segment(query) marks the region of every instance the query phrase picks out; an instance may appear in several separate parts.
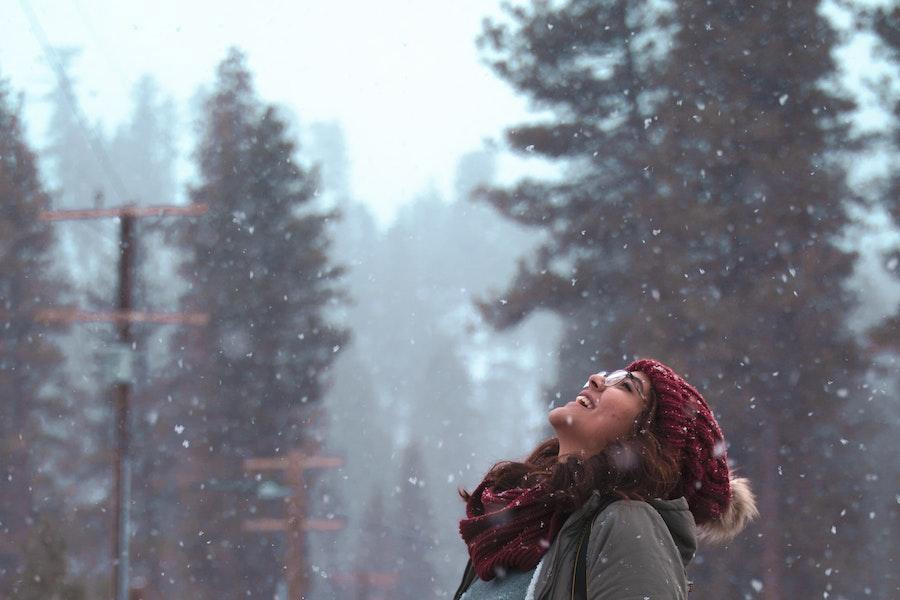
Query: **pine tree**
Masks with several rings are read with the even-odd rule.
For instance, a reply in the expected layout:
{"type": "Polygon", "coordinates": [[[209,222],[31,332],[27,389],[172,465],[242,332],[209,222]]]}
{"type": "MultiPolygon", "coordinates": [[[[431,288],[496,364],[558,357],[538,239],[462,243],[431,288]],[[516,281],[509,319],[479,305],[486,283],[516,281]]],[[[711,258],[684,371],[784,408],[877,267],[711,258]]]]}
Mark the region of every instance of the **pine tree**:
{"type": "MultiPolygon", "coordinates": [[[[185,428],[193,433],[184,468],[225,480],[240,480],[243,458],[276,454],[310,443],[310,426],[329,366],[347,339],[347,333],[330,323],[328,312],[343,295],[336,282],[342,271],[331,264],[326,226],[335,214],[316,212],[317,174],[297,162],[296,149],[277,110],[258,101],[242,53],[232,50],[218,68],[215,90],[206,102],[201,141],[197,153],[201,183],[191,190],[192,201],[209,203],[210,212],[187,227],[180,246],[192,256],[181,271],[191,286],[184,300],[185,310],[209,312],[209,326],[176,335],[175,353],[182,366],[179,400],[185,408],[185,428]]],[[[193,520],[186,527],[191,537],[190,581],[194,584],[272,595],[281,555],[272,550],[272,536],[240,532],[240,522],[256,511],[257,499],[194,487],[192,497],[193,520]]]]}
{"type": "Polygon", "coordinates": [[[51,107],[48,131],[49,143],[46,152],[53,182],[57,188],[55,207],[68,209],[85,208],[99,196],[118,204],[122,201],[116,197],[117,191],[103,163],[102,153],[105,140],[99,128],[90,125],[84,116],[78,100],[78,83],[70,74],[73,62],[80,51],[70,48],[56,50],[55,54],[59,58],[61,72],[54,88],[48,97],[51,107]]]}
{"type": "Polygon", "coordinates": [[[861,431],[854,432],[842,421],[848,395],[861,393],[863,358],[845,323],[856,297],[842,286],[851,273],[855,256],[838,248],[832,241],[847,226],[845,173],[825,157],[848,139],[844,120],[852,104],[829,90],[827,83],[836,74],[831,54],[837,39],[814,0],[776,7],[729,3],[682,2],[678,7],[679,27],[668,77],[679,90],[658,117],[663,134],[654,172],[660,184],[655,204],[678,210],[654,212],[657,235],[650,249],[665,260],[653,262],[649,253],[639,261],[637,278],[659,284],[661,299],[647,313],[667,331],[650,346],[695,376],[722,416],[737,464],[756,482],[763,517],[760,521],[761,538],[747,537],[734,552],[710,554],[706,575],[733,573],[718,594],[731,595],[747,589],[747,574],[759,572],[766,598],[793,597],[814,590],[854,597],[866,586],[855,577],[859,525],[864,514],[865,478],[840,468],[862,458],[861,431]]]}
{"type": "Polygon", "coordinates": [[[376,488],[370,495],[363,517],[360,541],[356,546],[354,561],[354,571],[351,573],[353,592],[344,596],[359,600],[373,600],[391,598],[394,590],[390,583],[397,574],[398,562],[395,554],[398,550],[396,543],[398,530],[389,522],[382,491],[376,488]]]}
{"type": "MultiPolygon", "coordinates": [[[[347,322],[354,332],[353,345],[336,364],[336,382],[328,391],[328,408],[333,423],[328,438],[332,451],[348,457],[340,482],[344,499],[351,499],[360,485],[384,479],[383,464],[394,464],[391,477],[399,476],[400,465],[391,459],[392,446],[417,441],[431,481],[424,491],[434,514],[436,543],[429,554],[441,588],[445,590],[458,583],[458,570],[465,562],[465,547],[456,530],[464,509],[456,490],[459,485],[469,486],[479,467],[518,453],[535,435],[521,418],[538,386],[537,368],[516,364],[541,341],[556,333],[538,321],[511,336],[492,335],[479,329],[469,298],[512,273],[516,254],[533,242],[530,233],[494,214],[488,207],[463,201],[449,202],[432,193],[420,195],[384,234],[377,235],[368,213],[348,204],[338,244],[351,267],[348,282],[355,301],[347,310],[347,322]],[[495,414],[510,415],[502,421],[507,434],[479,438],[481,406],[495,414]],[[475,383],[468,371],[474,362],[490,371],[487,379],[475,383]],[[498,367],[499,358],[509,356],[511,364],[498,367]],[[360,411],[360,401],[374,409],[360,411]],[[471,256],[481,257],[475,265],[471,256]]],[[[489,178],[488,157],[466,159],[457,179],[461,195],[489,178]]],[[[342,536],[354,548],[362,543],[352,525],[342,536]]],[[[358,520],[359,504],[345,500],[352,522],[358,520]]]]}
{"type": "MultiPolygon", "coordinates": [[[[900,8],[895,7],[892,11],[881,9],[874,15],[874,30],[879,36],[887,50],[889,60],[900,69],[900,8]]],[[[871,337],[876,347],[900,352],[900,306],[897,312],[871,331],[871,337]]],[[[895,170],[885,192],[884,203],[893,218],[895,228],[900,229],[900,174],[895,170]]],[[[889,144],[893,150],[895,165],[897,155],[900,154],[900,99],[895,99],[891,108],[894,117],[889,144]]],[[[896,249],[885,257],[886,264],[896,277],[900,277],[900,249],[896,249]]]]}
{"type": "Polygon", "coordinates": [[[34,528],[34,534],[29,541],[25,554],[24,574],[20,586],[11,589],[13,600],[83,600],[86,596],[82,587],[69,581],[67,575],[67,544],[60,533],[58,519],[52,519],[47,516],[40,516],[34,528]]]}
{"type": "MultiPolygon", "coordinates": [[[[78,444],[58,461],[53,471],[60,484],[66,486],[65,511],[78,510],[78,524],[64,532],[84,572],[106,579],[109,573],[110,532],[113,526],[110,496],[112,491],[111,454],[111,429],[112,417],[107,374],[99,365],[103,362],[103,353],[115,339],[114,327],[107,323],[91,323],[72,326],[59,341],[69,376],[67,396],[77,407],[76,417],[69,425],[69,443],[78,444]]],[[[100,158],[106,142],[100,130],[88,124],[79,102],[77,80],[70,74],[78,50],[57,48],[56,54],[61,64],[54,87],[48,96],[50,115],[46,147],[41,158],[46,161],[50,194],[48,209],[82,209],[122,204],[100,158]]],[[[56,238],[53,251],[54,276],[71,282],[68,292],[54,303],[58,306],[73,306],[88,310],[110,310],[115,295],[116,224],[109,219],[65,221],[55,226],[56,238]]]]}
{"type": "MultiPolygon", "coordinates": [[[[879,9],[874,16],[874,28],[888,52],[887,58],[893,63],[895,67],[900,66],[900,7],[895,6],[892,10],[888,8],[879,9]]],[[[888,196],[887,206],[896,221],[900,222],[900,202],[896,201],[900,194],[900,175],[894,171],[891,183],[892,194],[888,196]]],[[[895,118],[892,129],[892,140],[895,151],[900,147],[900,100],[894,94],[891,109],[895,118]]]]}
{"type": "Polygon", "coordinates": [[[0,322],[4,331],[0,343],[0,505],[0,589],[11,589],[10,581],[22,575],[15,570],[22,564],[19,550],[33,533],[29,525],[38,499],[48,491],[46,477],[39,474],[60,447],[43,429],[48,419],[64,428],[74,408],[63,403],[63,358],[54,336],[61,329],[51,328],[37,320],[37,310],[55,306],[66,287],[51,276],[54,236],[51,223],[39,220],[39,213],[47,208],[49,200],[36,169],[36,157],[25,143],[19,108],[12,103],[6,82],[0,77],[0,275],[0,322]]]}
{"type": "Polygon", "coordinates": [[[431,482],[427,476],[418,443],[413,442],[404,449],[401,461],[400,483],[391,494],[392,502],[396,508],[392,522],[396,538],[398,585],[388,597],[400,600],[414,600],[439,597],[441,592],[431,559],[437,541],[434,535],[433,514],[425,489],[431,482]]]}
{"type": "MultiPolygon", "coordinates": [[[[868,395],[859,397],[859,411],[874,416],[887,425],[886,429],[867,439],[868,457],[865,467],[870,476],[875,478],[873,496],[878,502],[872,509],[865,529],[867,570],[881,574],[870,586],[873,597],[891,597],[900,591],[900,577],[896,572],[893,557],[900,555],[900,507],[895,496],[896,483],[900,477],[900,465],[896,460],[897,425],[900,421],[900,407],[889,399],[896,398],[900,385],[900,373],[897,368],[900,357],[900,306],[894,313],[878,323],[867,333],[876,362],[875,368],[870,370],[868,395]]],[[[890,84],[896,86],[900,81],[900,6],[892,9],[884,8],[861,20],[866,34],[874,30],[879,37],[885,50],[884,57],[892,63],[895,76],[890,84]]],[[[892,126],[886,129],[878,141],[891,149],[893,165],[900,157],[900,97],[888,94],[885,99],[892,103],[887,107],[893,114],[892,126]]],[[[892,216],[894,229],[900,232],[900,175],[895,168],[883,189],[883,195],[877,199],[882,205],[892,216]]],[[[889,276],[900,277],[900,247],[896,246],[884,253],[883,260],[889,276]]]]}
{"type": "Polygon", "coordinates": [[[855,527],[864,511],[865,479],[844,466],[860,456],[861,445],[841,442],[843,397],[858,390],[862,358],[843,324],[854,297],[842,287],[854,259],[830,243],[845,225],[843,173],[825,158],[843,139],[842,117],[851,106],[822,85],[833,72],[834,35],[812,1],[775,7],[734,2],[680,2],[672,12],[654,20],[654,8],[590,2],[594,13],[584,19],[585,3],[571,2],[552,10],[543,3],[513,11],[519,29],[491,26],[484,35],[505,58],[494,63],[499,74],[555,114],[553,121],[538,129],[516,127],[509,136],[516,149],[527,140],[535,153],[565,160],[570,172],[564,182],[539,185],[527,180],[512,190],[493,191],[487,197],[505,215],[544,228],[550,239],[497,300],[482,305],[497,327],[510,326],[534,309],[551,309],[568,320],[568,334],[560,352],[560,386],[573,392],[589,370],[616,368],[636,355],[661,357],[699,387],[722,416],[733,458],[760,488],[763,540],[756,543],[752,531],[726,552],[700,556],[710,597],[730,597],[747,590],[752,578],[761,579],[766,598],[797,597],[814,590],[853,597],[865,586],[848,575],[859,562],[853,555],[861,543],[855,527]],[[627,57],[649,37],[666,52],[648,52],[632,62],[627,57]],[[616,35],[617,47],[585,42],[578,24],[602,39],[616,35]],[[636,84],[620,78],[632,65],[646,68],[647,77],[636,84]],[[573,109],[583,103],[594,107],[600,116],[573,109]],[[588,80],[572,84],[571,71],[588,80]],[[593,188],[576,182],[603,182],[593,188]],[[602,87],[609,95],[589,93],[602,87]]]}
{"type": "MultiPolygon", "coordinates": [[[[445,588],[453,583],[449,573],[455,575],[460,564],[465,564],[465,547],[458,533],[458,519],[463,516],[464,508],[457,491],[464,483],[463,478],[467,464],[471,464],[478,447],[474,442],[485,423],[484,415],[473,402],[476,388],[460,356],[459,341],[444,333],[431,335],[431,346],[420,349],[422,366],[413,382],[410,409],[409,446],[404,452],[406,464],[401,465],[401,488],[406,491],[411,477],[424,487],[402,493],[419,494],[429,507],[428,515],[433,524],[426,531],[433,536],[427,554],[437,578],[437,586],[445,588]]],[[[503,414],[504,425],[513,426],[517,420],[514,411],[507,408],[518,398],[513,393],[493,400],[491,414],[503,414]]],[[[504,436],[499,426],[492,425],[491,431],[499,437],[504,436]]],[[[514,435],[524,435],[524,428],[518,428],[514,435]]],[[[414,555],[405,547],[409,557],[414,555]]]]}
{"type": "MultiPolygon", "coordinates": [[[[107,140],[99,124],[90,124],[82,111],[78,95],[78,81],[71,73],[73,63],[78,54],[77,50],[68,48],[55,51],[60,63],[56,85],[48,96],[50,111],[47,148],[41,155],[47,162],[53,209],[73,209],[100,208],[127,204],[130,199],[122,197],[126,192],[111,160],[107,140]]],[[[60,265],[78,264],[80,268],[67,275],[72,276],[74,297],[69,299],[69,304],[77,304],[83,308],[106,308],[115,292],[115,271],[109,267],[117,258],[116,224],[107,219],[68,222],[58,230],[58,261],[60,265]]],[[[87,372],[95,356],[84,350],[97,346],[99,335],[82,327],[73,329],[71,339],[65,341],[68,358],[74,371],[87,372]]],[[[105,342],[110,344],[114,338],[111,328],[104,328],[105,342]]],[[[90,390],[92,396],[97,397],[95,390],[90,390]]]]}
{"type": "Polygon", "coordinates": [[[519,271],[504,291],[480,306],[490,321],[501,328],[513,326],[536,310],[550,310],[563,318],[565,329],[560,347],[558,383],[550,390],[575,389],[588,371],[620,363],[633,338],[628,325],[613,315],[631,313],[638,295],[652,292],[627,273],[634,248],[647,238],[643,231],[644,205],[654,194],[648,168],[658,135],[650,128],[666,91],[663,79],[672,27],[671,11],[658,3],[646,2],[572,0],[558,4],[535,2],[527,7],[509,8],[511,23],[491,22],[479,42],[498,75],[531,99],[535,107],[553,115],[535,123],[515,125],[506,132],[511,148],[524,154],[539,156],[565,165],[565,178],[550,182],[527,178],[510,189],[493,189],[483,196],[503,215],[519,223],[551,233],[537,251],[520,262],[519,271]],[[587,340],[603,340],[599,345],[584,346],[587,340]]]}
{"type": "Polygon", "coordinates": [[[175,136],[176,115],[173,101],[163,95],[156,80],[148,74],[138,80],[132,93],[133,109],[129,119],[119,127],[109,143],[111,158],[117,173],[131,197],[123,200],[143,205],[172,204],[176,193],[174,171],[174,161],[176,157],[175,136]]]}

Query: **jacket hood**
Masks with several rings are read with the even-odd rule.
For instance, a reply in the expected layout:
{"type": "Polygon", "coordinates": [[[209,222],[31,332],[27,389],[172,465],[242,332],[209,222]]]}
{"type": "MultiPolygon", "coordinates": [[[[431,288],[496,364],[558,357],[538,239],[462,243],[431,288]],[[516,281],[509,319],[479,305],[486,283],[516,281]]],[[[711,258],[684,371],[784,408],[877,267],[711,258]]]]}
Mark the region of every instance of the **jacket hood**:
{"type": "Polygon", "coordinates": [[[662,518],[666,525],[680,554],[684,567],[688,565],[695,555],[697,548],[697,530],[693,516],[684,497],[671,500],[650,500],[649,504],[655,508],[662,518]]]}

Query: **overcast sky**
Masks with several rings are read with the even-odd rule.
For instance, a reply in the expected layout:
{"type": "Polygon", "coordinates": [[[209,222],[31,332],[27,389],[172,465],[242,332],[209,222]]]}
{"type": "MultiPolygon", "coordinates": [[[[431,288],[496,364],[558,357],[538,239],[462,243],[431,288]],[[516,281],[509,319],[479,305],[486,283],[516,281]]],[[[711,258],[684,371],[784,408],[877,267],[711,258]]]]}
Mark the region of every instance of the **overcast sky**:
{"type": "MultiPolygon", "coordinates": [[[[500,139],[504,127],[527,120],[527,104],[481,62],[475,44],[483,17],[500,14],[499,0],[456,0],[449,2],[418,0],[267,0],[251,3],[228,0],[159,0],[153,3],[133,0],[0,0],[0,76],[10,79],[13,90],[25,92],[29,139],[40,149],[45,131],[48,108],[44,96],[56,83],[24,9],[28,6],[53,46],[79,47],[82,51],[73,68],[83,109],[91,121],[101,121],[108,132],[130,113],[133,84],[149,72],[178,104],[182,128],[182,176],[193,145],[191,101],[199,86],[211,84],[215,67],[232,44],[245,50],[262,98],[286,107],[303,124],[337,119],[343,126],[352,163],[351,186],[356,198],[369,204],[384,225],[401,205],[432,186],[449,197],[459,155],[482,147],[485,138],[500,139]]],[[[838,53],[847,86],[855,90],[862,106],[859,120],[874,130],[885,127],[886,112],[875,106],[877,99],[861,83],[884,75],[872,59],[873,36],[859,36],[838,53]]],[[[825,11],[839,27],[851,27],[850,13],[832,0],[825,1],[825,11]]],[[[501,164],[503,180],[513,179],[523,170],[509,159],[501,164]]],[[[884,5],[890,0],[857,0],[859,4],[884,5]]],[[[876,171],[885,169],[884,161],[867,161],[876,171]]]]}
{"type": "MultiPolygon", "coordinates": [[[[182,125],[189,134],[191,122],[190,101],[200,85],[212,83],[215,67],[232,44],[245,50],[261,97],[284,106],[304,124],[324,120],[339,120],[344,129],[352,162],[352,189],[357,197],[371,205],[382,222],[389,220],[398,206],[430,186],[450,195],[456,162],[461,154],[482,147],[484,138],[500,139],[503,128],[527,116],[526,104],[481,62],[474,42],[485,16],[499,13],[499,2],[491,0],[413,1],[268,0],[252,3],[223,0],[161,0],[154,3],[116,0],[3,0],[0,4],[0,75],[10,80],[13,90],[25,92],[29,139],[36,144],[42,143],[48,109],[43,96],[56,84],[22,2],[29,6],[52,45],[82,48],[73,70],[82,107],[91,121],[101,120],[108,132],[130,112],[132,87],[143,74],[151,73],[178,104],[182,125]]],[[[189,153],[194,140],[185,136],[182,152],[189,153]]]]}

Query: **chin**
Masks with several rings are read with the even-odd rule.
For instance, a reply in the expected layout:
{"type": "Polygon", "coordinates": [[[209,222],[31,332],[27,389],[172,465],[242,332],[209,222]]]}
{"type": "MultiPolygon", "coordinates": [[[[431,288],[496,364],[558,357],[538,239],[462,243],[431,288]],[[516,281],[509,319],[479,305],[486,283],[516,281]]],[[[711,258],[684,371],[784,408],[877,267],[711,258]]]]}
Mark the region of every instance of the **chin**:
{"type": "Polygon", "coordinates": [[[558,426],[567,424],[567,417],[571,420],[571,413],[568,411],[566,406],[560,406],[549,411],[547,418],[550,424],[556,429],[558,426]]]}

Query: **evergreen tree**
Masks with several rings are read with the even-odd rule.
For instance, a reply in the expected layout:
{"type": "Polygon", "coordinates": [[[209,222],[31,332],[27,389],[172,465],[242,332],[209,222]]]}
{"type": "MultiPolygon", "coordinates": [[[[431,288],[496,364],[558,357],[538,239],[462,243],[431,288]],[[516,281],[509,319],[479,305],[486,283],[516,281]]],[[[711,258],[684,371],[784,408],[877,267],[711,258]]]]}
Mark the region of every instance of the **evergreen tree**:
{"type": "MultiPolygon", "coordinates": [[[[378,571],[374,566],[349,564],[346,557],[355,557],[359,548],[365,550],[376,546],[365,545],[375,541],[368,537],[374,516],[368,514],[366,498],[359,495],[359,490],[368,488],[389,475],[381,466],[392,464],[391,430],[383,423],[388,412],[378,399],[381,395],[380,378],[370,371],[357,344],[357,331],[354,329],[354,338],[334,364],[335,379],[326,397],[328,424],[324,434],[323,455],[346,457],[346,463],[340,468],[315,471],[316,481],[309,481],[308,503],[310,514],[318,518],[328,518],[331,514],[347,520],[350,525],[339,531],[317,533],[314,543],[306,544],[312,564],[321,565],[326,572],[337,576],[338,580],[321,577],[312,578],[312,597],[345,597],[353,594],[358,581],[354,581],[350,570],[378,571]]],[[[363,552],[360,557],[371,558],[371,553],[363,552]]],[[[348,286],[353,288],[352,274],[348,286]]],[[[378,513],[378,519],[384,519],[384,514],[378,513]]]]}
{"type": "MultiPolygon", "coordinates": [[[[321,396],[327,370],[348,337],[346,332],[330,324],[328,311],[343,296],[336,283],[341,271],[331,264],[326,226],[334,214],[316,212],[317,174],[297,163],[296,148],[276,110],[258,101],[242,53],[232,50],[218,68],[215,90],[206,102],[201,141],[197,153],[201,183],[191,190],[192,201],[209,203],[210,212],[187,227],[181,245],[191,256],[181,271],[191,286],[184,300],[185,310],[209,312],[209,326],[177,334],[175,352],[182,367],[179,389],[187,429],[192,431],[192,445],[183,468],[229,481],[240,479],[243,458],[281,453],[308,443],[313,408],[321,396]]],[[[256,498],[194,487],[191,512],[194,520],[183,529],[191,532],[190,581],[199,586],[226,586],[237,593],[272,595],[281,555],[273,550],[270,535],[240,533],[240,522],[255,512],[256,498]]]]}
{"type": "Polygon", "coordinates": [[[73,48],[56,49],[55,54],[59,58],[61,71],[55,87],[48,96],[51,108],[48,132],[49,144],[45,153],[50,162],[50,173],[56,188],[55,207],[67,209],[86,208],[97,198],[105,198],[99,202],[111,201],[115,206],[124,202],[116,196],[118,192],[107,171],[108,165],[104,165],[102,155],[105,139],[99,127],[92,127],[84,116],[78,99],[77,82],[70,74],[73,62],[80,51],[73,48]]]}
{"type": "MultiPolygon", "coordinates": [[[[109,570],[109,532],[113,526],[111,506],[112,475],[109,457],[112,450],[112,418],[107,372],[97,366],[103,363],[103,352],[115,339],[114,327],[106,323],[76,324],[59,340],[70,382],[66,395],[77,405],[78,413],[69,430],[80,434],[70,436],[70,441],[81,445],[54,469],[54,474],[69,490],[65,496],[66,512],[78,509],[79,525],[65,532],[86,573],[105,575],[109,570]]],[[[60,65],[53,89],[48,95],[50,114],[46,148],[40,157],[46,161],[51,198],[47,208],[59,210],[92,208],[121,204],[100,157],[105,141],[102,131],[89,125],[79,103],[77,82],[72,72],[78,49],[55,49],[60,65]]],[[[71,282],[70,290],[56,304],[90,310],[110,310],[114,296],[117,225],[110,219],[64,221],[56,226],[53,263],[55,277],[71,282]]]]}
{"type": "MultiPolygon", "coordinates": [[[[893,9],[885,8],[880,9],[874,16],[874,29],[887,50],[888,58],[896,67],[900,66],[900,7],[893,6],[893,9]]],[[[900,222],[900,202],[896,202],[900,195],[900,174],[894,171],[891,183],[891,193],[888,197],[887,206],[896,221],[900,222]]],[[[893,104],[890,108],[895,118],[891,130],[892,140],[895,151],[900,150],[900,98],[895,95],[888,97],[893,99],[893,104]]]]}
{"type": "Polygon", "coordinates": [[[508,9],[510,22],[489,22],[479,42],[497,74],[550,116],[536,123],[517,125],[506,132],[511,149],[562,163],[566,176],[559,181],[540,181],[529,177],[510,189],[495,188],[482,195],[503,215],[519,223],[550,233],[535,253],[520,262],[518,273],[495,301],[481,304],[486,317],[499,327],[511,327],[536,310],[549,310],[562,317],[564,330],[559,350],[559,383],[550,390],[575,389],[588,371],[621,362],[626,348],[631,348],[628,324],[614,317],[634,310],[634,293],[651,294],[633,276],[625,275],[633,249],[646,238],[642,234],[644,205],[654,194],[648,169],[658,134],[650,127],[667,92],[662,76],[671,39],[672,19],[668,7],[651,2],[573,0],[553,5],[542,2],[508,9]],[[603,344],[585,347],[586,339],[599,340],[603,344]]]}
{"type": "Polygon", "coordinates": [[[323,190],[334,197],[334,202],[337,206],[342,208],[349,203],[351,198],[349,177],[350,161],[347,152],[345,137],[340,123],[335,121],[313,123],[309,128],[310,141],[307,145],[308,151],[321,166],[321,181],[323,190]]]}
{"type": "Polygon", "coordinates": [[[60,532],[58,523],[43,515],[34,526],[35,531],[26,548],[24,574],[20,586],[12,587],[12,600],[82,600],[86,598],[83,588],[77,584],[67,581],[67,546],[60,532]]]}
{"type": "MultiPolygon", "coordinates": [[[[886,48],[888,59],[894,64],[895,68],[900,69],[900,8],[895,7],[892,11],[885,9],[878,11],[874,17],[874,28],[886,48]]],[[[900,306],[897,311],[872,331],[871,336],[876,347],[900,353],[900,306]]],[[[884,200],[885,206],[893,217],[895,228],[900,229],[900,173],[895,169],[886,189],[884,200]]],[[[891,108],[894,118],[889,134],[889,144],[893,151],[893,165],[900,154],[900,99],[894,97],[891,108]]],[[[884,257],[888,268],[896,277],[900,277],[900,247],[884,257]]]]}
{"type": "Polygon", "coordinates": [[[132,93],[133,109],[129,120],[120,126],[110,141],[111,156],[116,170],[131,197],[123,200],[143,205],[173,204],[176,193],[174,162],[176,156],[175,137],[176,116],[173,101],[163,96],[155,79],[146,74],[138,80],[132,93]]]}
{"type": "Polygon", "coordinates": [[[654,336],[649,346],[695,376],[722,415],[734,457],[756,485],[764,518],[760,520],[761,537],[747,536],[732,552],[708,554],[705,575],[717,575],[715,593],[728,596],[747,590],[751,573],[759,573],[765,598],[795,597],[813,592],[856,598],[870,582],[859,579],[860,523],[868,512],[865,475],[844,470],[841,466],[864,460],[861,430],[852,430],[842,417],[848,396],[861,393],[863,357],[845,323],[856,297],[843,285],[852,272],[855,256],[832,243],[847,225],[845,172],[827,161],[827,153],[843,147],[847,140],[846,121],[852,103],[828,90],[836,71],[832,56],[837,37],[813,0],[778,7],[728,3],[683,2],[678,5],[679,28],[667,77],[679,90],[658,117],[663,136],[653,170],[659,185],[654,206],[676,208],[651,212],[658,235],[637,262],[637,279],[659,285],[660,297],[647,311],[653,321],[664,324],[665,335],[654,336]],[[656,252],[664,261],[651,260],[656,252]]]}
{"type": "MultiPolygon", "coordinates": [[[[871,586],[872,597],[891,597],[900,591],[900,581],[893,558],[900,554],[900,505],[896,500],[896,483],[900,477],[900,465],[896,459],[897,426],[900,422],[900,406],[890,401],[900,390],[900,372],[897,367],[900,356],[900,305],[894,313],[875,325],[868,333],[875,360],[875,368],[870,370],[868,393],[858,399],[859,407],[854,415],[863,412],[874,416],[887,425],[884,431],[867,439],[868,457],[866,470],[874,480],[876,505],[872,508],[865,532],[867,539],[867,569],[881,574],[871,586]]],[[[886,51],[884,56],[893,66],[894,77],[884,89],[900,84],[900,6],[892,9],[882,8],[869,18],[860,19],[867,33],[872,29],[877,33],[886,51]]],[[[895,167],[900,154],[900,96],[885,94],[893,120],[879,141],[884,142],[891,152],[890,160],[895,167]]],[[[900,231],[900,175],[895,168],[878,201],[892,214],[894,230],[900,231]]],[[[885,252],[883,258],[888,276],[900,277],[900,246],[885,252]]]]}
{"type": "Polygon", "coordinates": [[[353,589],[352,595],[346,595],[356,600],[375,600],[392,598],[394,590],[390,582],[398,575],[397,546],[397,530],[388,520],[382,492],[377,488],[371,493],[363,517],[360,542],[356,547],[354,562],[354,570],[351,574],[353,589]]]}
{"type": "Polygon", "coordinates": [[[672,13],[656,14],[661,8],[605,2],[571,2],[551,8],[545,3],[510,10],[518,26],[489,24],[482,40],[503,56],[493,62],[499,74],[555,115],[550,123],[510,131],[511,145],[565,161],[570,172],[562,184],[525,181],[511,190],[492,190],[486,197],[504,214],[546,230],[549,240],[498,299],[481,305],[496,326],[507,328],[535,309],[551,309],[568,320],[568,334],[560,350],[560,390],[572,394],[590,370],[617,368],[637,354],[666,360],[698,386],[722,416],[733,457],[758,486],[763,514],[761,541],[748,534],[727,551],[698,557],[710,597],[730,597],[749,590],[753,579],[761,579],[764,598],[796,597],[815,592],[854,598],[867,584],[852,577],[866,487],[864,476],[844,467],[860,457],[860,446],[839,441],[847,432],[840,420],[845,396],[858,390],[861,357],[843,322],[854,297],[842,287],[854,259],[830,243],[845,225],[843,173],[824,158],[843,141],[842,117],[851,106],[822,85],[833,73],[834,35],[812,1],[775,6],[730,2],[679,2],[672,13]],[[643,40],[653,51],[635,55],[643,40]],[[647,74],[641,81],[624,77],[634,72],[647,74]]]}
{"type": "Polygon", "coordinates": [[[13,104],[6,82],[0,78],[0,275],[0,323],[4,332],[0,341],[0,523],[0,589],[11,589],[10,581],[21,576],[22,557],[19,550],[33,533],[29,524],[38,499],[47,492],[41,472],[62,445],[46,434],[44,425],[51,421],[64,429],[75,408],[62,402],[63,376],[63,357],[54,338],[54,330],[37,320],[37,311],[57,304],[66,287],[51,276],[54,239],[52,224],[39,220],[39,213],[48,207],[49,198],[39,179],[35,156],[25,143],[19,108],[13,104]]]}
{"type": "MultiPolygon", "coordinates": [[[[350,264],[348,284],[355,301],[348,307],[346,321],[354,333],[352,347],[335,363],[336,383],[329,388],[327,403],[331,425],[327,437],[330,451],[347,457],[347,464],[335,475],[352,523],[362,521],[360,502],[349,502],[360,486],[373,485],[387,477],[399,477],[401,465],[391,458],[394,447],[417,442],[432,482],[423,490],[433,510],[436,541],[430,555],[441,590],[458,584],[458,568],[465,563],[466,549],[456,530],[464,509],[456,487],[474,485],[471,478],[498,459],[525,452],[520,446],[533,443],[537,433],[522,418],[535,412],[530,405],[543,378],[543,360],[536,365],[520,365],[522,357],[557,334],[546,318],[510,335],[494,335],[481,329],[469,299],[513,272],[516,254],[534,243],[528,232],[494,214],[489,207],[461,201],[446,202],[434,193],[420,195],[385,233],[379,235],[368,212],[353,203],[347,203],[336,244],[345,263],[350,264]],[[493,413],[506,415],[496,436],[476,436],[484,406],[493,413]],[[488,373],[476,383],[469,372],[474,365],[488,373]],[[382,465],[393,465],[386,473],[382,465]]],[[[457,188],[462,196],[490,178],[490,158],[479,152],[461,161],[457,188]]],[[[351,526],[339,537],[351,555],[362,542],[358,527],[351,526]]],[[[328,508],[322,502],[316,514],[321,514],[328,508]]]]}
{"type": "Polygon", "coordinates": [[[404,600],[440,597],[441,590],[430,558],[437,543],[433,530],[434,515],[425,489],[431,482],[426,474],[424,462],[418,443],[413,442],[404,449],[401,460],[400,483],[391,495],[392,503],[396,508],[392,522],[392,529],[396,537],[398,585],[387,597],[404,600]]]}
{"type": "MultiPolygon", "coordinates": [[[[130,199],[124,197],[124,184],[119,180],[110,158],[107,139],[99,124],[90,124],[84,114],[78,98],[78,81],[71,73],[73,63],[78,54],[76,49],[56,49],[60,64],[55,87],[48,96],[50,111],[47,146],[41,157],[47,161],[49,181],[52,192],[52,209],[69,209],[100,208],[127,204],[130,199]]],[[[117,226],[110,218],[67,222],[58,232],[58,265],[79,265],[64,275],[73,279],[73,296],[68,303],[91,309],[108,306],[115,293],[115,270],[110,268],[117,256],[117,226]]],[[[81,327],[73,328],[71,337],[64,342],[72,371],[83,373],[89,370],[95,357],[84,349],[97,347],[98,334],[81,327]]],[[[99,329],[105,333],[105,343],[113,341],[112,328],[99,329]]],[[[95,390],[90,390],[92,396],[97,397],[95,390]]]]}
{"type": "MultiPolygon", "coordinates": [[[[473,442],[484,427],[485,415],[474,402],[475,388],[459,354],[460,342],[447,335],[439,332],[432,337],[433,346],[423,348],[422,365],[412,389],[416,390],[410,400],[410,445],[404,452],[406,462],[401,465],[401,494],[419,495],[429,507],[428,515],[433,524],[424,532],[433,535],[427,552],[433,572],[437,573],[437,586],[446,588],[454,582],[443,574],[456,574],[460,564],[465,564],[465,548],[458,531],[458,519],[464,515],[464,505],[456,491],[463,484],[466,466],[472,462],[479,447],[473,442]],[[423,483],[421,489],[408,489],[410,478],[423,483]]],[[[503,427],[509,426],[513,437],[525,434],[524,427],[515,428],[517,394],[507,394],[503,397],[491,398],[492,413],[504,415],[503,424],[491,424],[491,432],[498,437],[504,437],[503,427]]],[[[415,556],[422,552],[413,545],[401,544],[402,557],[410,561],[422,560],[415,556]]]]}

